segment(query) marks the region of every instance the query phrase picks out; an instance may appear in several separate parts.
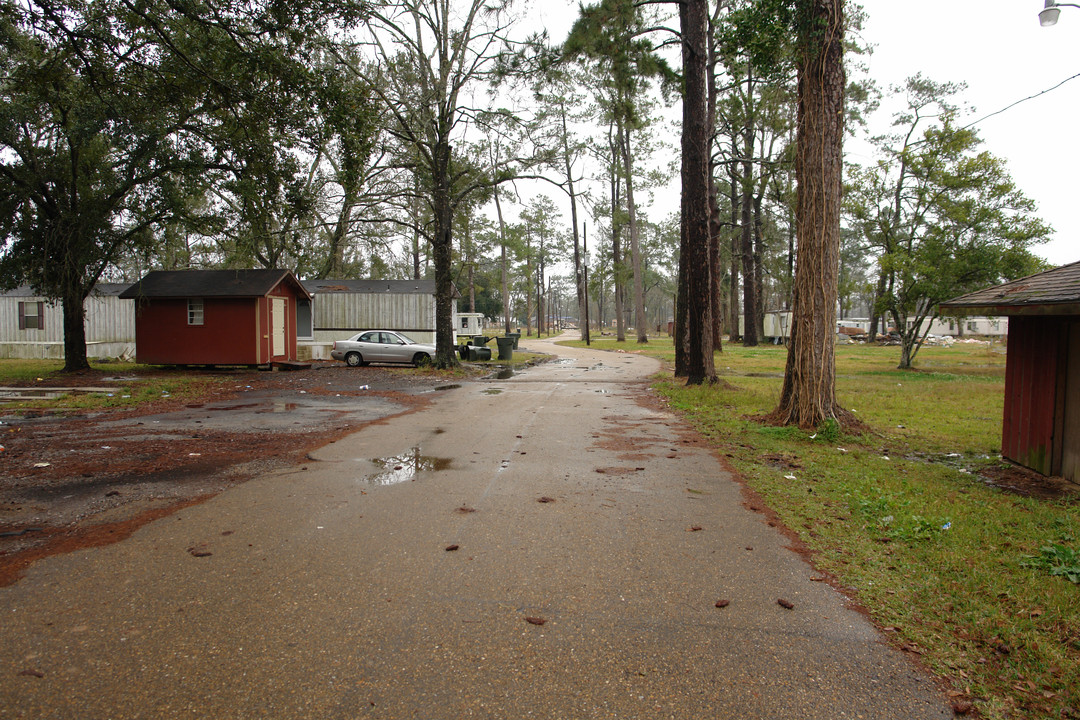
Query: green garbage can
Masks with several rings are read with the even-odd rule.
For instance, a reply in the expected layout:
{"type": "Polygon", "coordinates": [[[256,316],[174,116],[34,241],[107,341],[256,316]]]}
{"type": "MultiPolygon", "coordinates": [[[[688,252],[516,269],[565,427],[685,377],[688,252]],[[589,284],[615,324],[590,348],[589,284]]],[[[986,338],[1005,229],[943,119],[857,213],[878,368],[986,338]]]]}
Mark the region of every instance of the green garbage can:
{"type": "Polygon", "coordinates": [[[513,355],[513,350],[515,346],[515,342],[514,338],[508,337],[497,337],[496,340],[498,351],[498,360],[511,360],[513,355]]]}
{"type": "Polygon", "coordinates": [[[517,350],[521,334],[520,332],[516,332],[512,333],[509,333],[505,336],[513,340],[512,346],[514,350],[517,350]]]}
{"type": "Polygon", "coordinates": [[[491,352],[490,348],[470,345],[468,349],[468,359],[471,361],[487,361],[491,359],[491,352]]]}

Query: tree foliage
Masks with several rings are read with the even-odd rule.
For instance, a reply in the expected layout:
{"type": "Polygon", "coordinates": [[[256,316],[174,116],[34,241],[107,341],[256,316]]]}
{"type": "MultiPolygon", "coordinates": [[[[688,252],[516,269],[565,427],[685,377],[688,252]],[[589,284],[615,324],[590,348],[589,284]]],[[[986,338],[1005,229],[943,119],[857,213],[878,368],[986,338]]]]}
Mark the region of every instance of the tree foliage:
{"type": "Polygon", "coordinates": [[[1033,273],[1039,268],[1029,248],[1046,239],[1050,229],[1035,216],[1035,203],[1016,188],[1002,160],[979,148],[980,142],[974,130],[956,127],[956,109],[950,98],[962,88],[914,76],[900,89],[908,99],[907,107],[896,115],[894,125],[900,131],[877,140],[882,159],[868,167],[851,167],[845,210],[867,246],[875,251],[880,275],[875,311],[888,314],[901,342],[900,368],[909,368],[918,351],[941,302],[974,289],[1033,273]]]}

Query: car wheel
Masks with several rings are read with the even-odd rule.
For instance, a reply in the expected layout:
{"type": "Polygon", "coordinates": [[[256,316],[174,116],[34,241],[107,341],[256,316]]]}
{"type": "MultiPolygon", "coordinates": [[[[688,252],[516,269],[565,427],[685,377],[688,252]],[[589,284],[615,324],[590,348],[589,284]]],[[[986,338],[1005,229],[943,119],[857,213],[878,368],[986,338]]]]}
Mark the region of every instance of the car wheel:
{"type": "Polygon", "coordinates": [[[413,365],[416,367],[421,367],[430,365],[432,362],[432,358],[426,353],[421,352],[415,354],[413,358],[413,365]]]}
{"type": "Polygon", "coordinates": [[[345,359],[346,364],[351,367],[358,367],[365,364],[360,353],[356,352],[350,352],[346,354],[345,359]]]}

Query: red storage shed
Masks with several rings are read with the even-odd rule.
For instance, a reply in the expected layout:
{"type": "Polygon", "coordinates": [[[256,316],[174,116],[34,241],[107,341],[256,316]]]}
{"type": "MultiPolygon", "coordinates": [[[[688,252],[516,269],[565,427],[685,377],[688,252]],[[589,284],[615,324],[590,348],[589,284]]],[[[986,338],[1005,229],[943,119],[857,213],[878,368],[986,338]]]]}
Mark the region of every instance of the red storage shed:
{"type": "Polygon", "coordinates": [[[1009,316],[1004,413],[1002,435],[1002,456],[1045,475],[1058,475],[1074,482],[1080,482],[1080,261],[1048,271],[955,298],[941,305],[942,313],[950,315],[984,314],[1009,316]]]}
{"type": "Polygon", "coordinates": [[[136,357],[139,363],[178,365],[268,365],[280,361],[297,360],[296,320],[297,300],[311,297],[294,275],[286,270],[182,270],[151,272],[123,292],[120,297],[135,300],[136,357]]]}

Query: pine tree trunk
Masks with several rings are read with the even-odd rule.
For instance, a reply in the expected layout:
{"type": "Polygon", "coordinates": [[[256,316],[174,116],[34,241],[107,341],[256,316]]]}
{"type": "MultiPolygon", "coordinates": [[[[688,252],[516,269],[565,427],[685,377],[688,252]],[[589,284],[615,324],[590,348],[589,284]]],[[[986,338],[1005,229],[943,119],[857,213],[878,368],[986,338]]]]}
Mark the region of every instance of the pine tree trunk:
{"type": "Polygon", "coordinates": [[[684,303],[687,316],[687,385],[715,381],[715,374],[712,346],[710,284],[708,249],[709,139],[707,117],[707,88],[706,77],[708,66],[707,39],[708,16],[706,0],[686,0],[679,4],[684,82],[683,93],[682,131],[681,206],[683,229],[680,262],[686,264],[687,277],[684,303]]]}
{"type": "Polygon", "coordinates": [[[639,238],[639,233],[633,187],[633,167],[630,129],[628,127],[623,136],[623,163],[626,176],[626,186],[633,279],[634,307],[634,322],[636,333],[636,341],[639,345],[648,343],[648,323],[645,315],[644,294],[642,272],[642,259],[639,238]]]}
{"type": "Polygon", "coordinates": [[[844,415],[835,398],[835,311],[838,279],[845,74],[843,64],[843,0],[799,0],[796,11],[799,30],[798,53],[798,118],[796,167],[797,193],[798,255],[793,296],[792,331],[783,386],[776,416],[780,421],[806,428],[818,426],[826,420],[844,415]]]}

